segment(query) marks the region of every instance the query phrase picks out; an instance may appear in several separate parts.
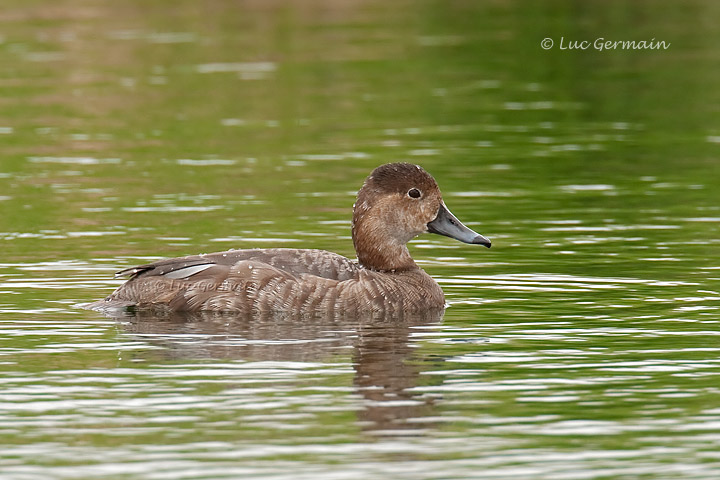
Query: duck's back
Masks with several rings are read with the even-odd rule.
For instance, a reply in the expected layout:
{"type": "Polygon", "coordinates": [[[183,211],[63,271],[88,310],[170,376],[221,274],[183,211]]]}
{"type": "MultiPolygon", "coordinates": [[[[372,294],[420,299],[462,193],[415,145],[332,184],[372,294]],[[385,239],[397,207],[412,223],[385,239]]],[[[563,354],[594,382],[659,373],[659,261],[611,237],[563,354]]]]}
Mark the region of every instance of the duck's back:
{"type": "Polygon", "coordinates": [[[104,300],[90,306],[101,309],[124,307],[144,309],[180,311],[218,311],[251,314],[271,312],[291,312],[305,314],[335,314],[345,312],[375,311],[390,312],[417,311],[428,308],[443,308],[445,299],[438,285],[419,268],[411,272],[389,273],[369,271],[340,255],[320,250],[288,249],[231,250],[231,251],[169,259],[124,270],[118,275],[130,275],[130,279],[104,300]]]}
{"type": "Polygon", "coordinates": [[[118,272],[115,276],[130,275],[132,279],[159,276],[176,279],[192,277],[196,279],[211,277],[221,278],[223,273],[240,262],[251,261],[262,263],[293,275],[309,274],[327,279],[341,281],[350,279],[356,276],[360,268],[357,264],[342,256],[328,251],[309,249],[293,249],[276,248],[272,249],[247,249],[196,255],[167,259],[145,265],[129,268],[118,272]]]}

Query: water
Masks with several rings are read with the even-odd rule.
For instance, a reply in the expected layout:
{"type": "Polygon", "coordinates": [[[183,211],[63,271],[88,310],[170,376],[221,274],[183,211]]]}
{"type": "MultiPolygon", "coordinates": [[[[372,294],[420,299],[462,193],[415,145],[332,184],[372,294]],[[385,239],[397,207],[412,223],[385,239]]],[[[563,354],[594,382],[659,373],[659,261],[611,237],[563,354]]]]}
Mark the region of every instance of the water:
{"type": "Polygon", "coordinates": [[[710,22],[718,8],[710,1],[634,3],[609,2],[477,3],[449,2],[153,2],[10,2],[2,13],[0,158],[0,477],[4,479],[218,479],[222,478],[429,479],[713,479],[720,476],[720,360],[718,235],[720,228],[717,97],[719,33],[710,22]],[[355,192],[372,167],[394,160],[415,161],[435,175],[454,214],[494,242],[490,251],[427,235],[411,242],[413,257],[441,283],[450,305],[443,318],[412,318],[401,321],[328,318],[302,323],[276,319],[226,317],[107,318],[75,306],[104,296],[120,283],[111,274],[121,268],[169,256],[263,246],[326,249],[353,257],[349,218],[355,192]],[[541,40],[662,40],[672,43],[666,51],[542,50],[541,40]]]}

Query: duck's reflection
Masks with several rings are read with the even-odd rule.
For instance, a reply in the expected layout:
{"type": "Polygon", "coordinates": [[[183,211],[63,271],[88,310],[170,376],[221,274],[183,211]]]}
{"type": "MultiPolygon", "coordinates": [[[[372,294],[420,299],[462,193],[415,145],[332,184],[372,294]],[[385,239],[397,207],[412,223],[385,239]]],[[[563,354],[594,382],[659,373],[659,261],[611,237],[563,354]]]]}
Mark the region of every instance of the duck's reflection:
{"type": "Polygon", "coordinates": [[[243,317],[213,314],[172,314],[165,316],[142,314],[127,314],[118,319],[128,332],[154,344],[164,346],[165,355],[171,358],[241,359],[248,361],[275,361],[314,362],[327,361],[334,355],[352,350],[355,389],[364,401],[357,418],[365,430],[386,434],[410,434],[427,425],[414,420],[430,415],[432,402],[412,391],[418,383],[421,366],[411,334],[422,327],[440,323],[444,312],[440,310],[413,316],[334,318],[243,317]]]}

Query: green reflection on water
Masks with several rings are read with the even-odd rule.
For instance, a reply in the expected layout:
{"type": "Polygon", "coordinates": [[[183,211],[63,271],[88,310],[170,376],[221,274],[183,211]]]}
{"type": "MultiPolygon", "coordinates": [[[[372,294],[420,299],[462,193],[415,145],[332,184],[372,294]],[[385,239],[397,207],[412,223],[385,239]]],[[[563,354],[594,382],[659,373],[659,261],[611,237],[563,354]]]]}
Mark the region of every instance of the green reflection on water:
{"type": "MultiPolygon", "coordinates": [[[[5,326],[3,376],[53,390],[75,417],[63,434],[32,424],[4,428],[7,444],[58,441],[66,446],[127,447],[134,434],[141,444],[202,441],[304,445],[367,441],[367,426],[386,416],[417,422],[430,439],[448,439],[445,448],[412,450],[424,441],[405,444],[404,459],[474,459],[486,441],[488,458],[501,468],[530,464],[548,477],[564,470],[551,462],[514,457],[513,447],[542,459],[542,452],[638,451],[629,461],[607,453],[619,470],[607,472],[608,479],[641,458],[646,478],[663,478],[662,465],[676,461],[706,466],[692,478],[713,478],[717,409],[718,206],[718,34],[711,21],[719,8],[712,2],[378,2],[99,2],[6,2],[0,46],[2,110],[0,117],[0,217],[2,313],[5,326]],[[350,340],[320,351],[317,372],[271,383],[270,391],[245,391],[244,402],[281,401],[240,428],[234,421],[250,415],[232,401],[233,374],[188,387],[193,370],[208,362],[231,362],[229,353],[198,359],[179,345],[208,342],[186,338],[156,341],[128,332],[127,326],[67,308],[74,303],[100,298],[113,288],[112,271],[147,259],[242,247],[279,246],[327,249],[353,257],[348,227],[354,194],[371,168],[397,159],[418,162],[435,175],[454,214],[494,241],[490,252],[424,235],[411,248],[417,260],[442,283],[451,304],[442,326],[388,337],[398,358],[350,340]],[[358,352],[390,365],[412,366],[386,382],[422,405],[416,410],[367,410],[361,391],[358,352]],[[143,402],[154,388],[174,401],[196,394],[211,406],[206,414],[192,405],[163,430],[148,427],[168,412],[151,406],[144,413],[105,405],[83,418],[81,399],[143,402]],[[544,39],[659,39],[672,43],[667,51],[544,51],[539,44],[544,39]],[[130,386],[119,390],[92,381],[93,369],[130,386]],[[134,432],[104,421],[116,414],[139,429],[134,432]],[[60,391],[65,383],[96,386],[95,392],[60,391]],[[177,379],[156,378],[157,369],[176,367],[177,379]],[[302,389],[307,383],[319,386],[317,396],[302,389]],[[654,446],[681,449],[663,452],[642,450],[654,446]]],[[[352,466],[388,461],[387,452],[308,455],[318,463],[352,466]]],[[[571,473],[599,467],[591,460],[567,459],[571,473]]],[[[262,367],[242,380],[255,388],[273,369],[262,367]]],[[[467,479],[478,467],[454,464],[449,470],[467,479]]],[[[208,465],[200,450],[218,447],[186,447],[208,465]]],[[[269,457],[303,461],[287,451],[269,457]]],[[[249,333],[229,332],[232,342],[249,333]]],[[[278,334],[257,341],[272,344],[278,334]]]]}

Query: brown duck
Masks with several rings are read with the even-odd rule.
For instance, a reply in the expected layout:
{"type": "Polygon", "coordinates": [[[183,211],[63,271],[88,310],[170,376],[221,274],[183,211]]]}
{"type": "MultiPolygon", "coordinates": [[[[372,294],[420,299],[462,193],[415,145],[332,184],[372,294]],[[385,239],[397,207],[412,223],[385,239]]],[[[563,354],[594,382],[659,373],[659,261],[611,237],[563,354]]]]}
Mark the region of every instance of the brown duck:
{"type": "Polygon", "coordinates": [[[357,263],[337,254],[321,250],[276,248],[238,250],[168,259],[122,270],[115,276],[130,276],[129,280],[103,300],[89,304],[89,308],[107,311],[117,309],[199,312],[203,311],[232,312],[249,315],[274,312],[295,314],[356,315],[365,313],[400,314],[445,308],[444,294],[439,285],[413,261],[407,247],[409,240],[425,232],[440,234],[471,244],[491,246],[490,240],[463,225],[446,207],[435,179],[419,166],[407,163],[392,163],[378,167],[368,176],[359,192],[353,210],[352,237],[357,256],[357,263]]]}

